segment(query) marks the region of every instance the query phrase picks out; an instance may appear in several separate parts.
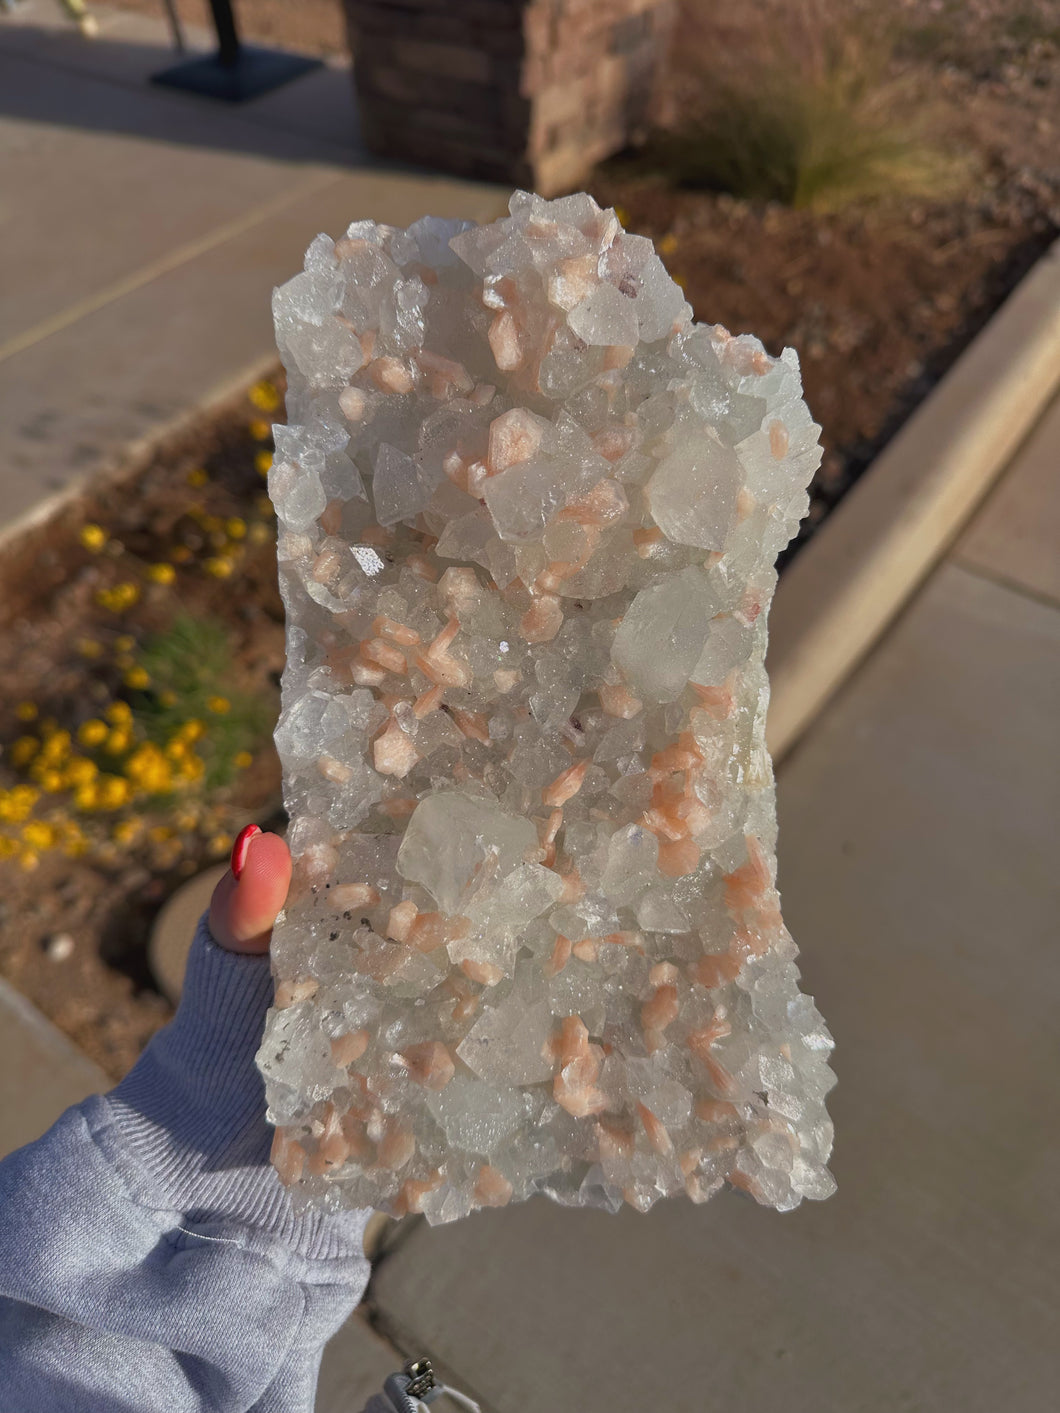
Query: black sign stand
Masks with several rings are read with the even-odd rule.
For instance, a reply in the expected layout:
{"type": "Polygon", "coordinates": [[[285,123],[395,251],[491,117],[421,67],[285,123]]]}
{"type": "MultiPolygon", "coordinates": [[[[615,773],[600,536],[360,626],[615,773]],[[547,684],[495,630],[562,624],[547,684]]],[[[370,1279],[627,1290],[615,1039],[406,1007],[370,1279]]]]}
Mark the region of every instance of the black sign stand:
{"type": "Polygon", "coordinates": [[[261,95],[321,65],[322,60],[243,44],[239,38],[230,0],[209,0],[218,41],[217,54],[187,61],[153,75],[152,82],[231,102],[241,102],[261,95]]]}

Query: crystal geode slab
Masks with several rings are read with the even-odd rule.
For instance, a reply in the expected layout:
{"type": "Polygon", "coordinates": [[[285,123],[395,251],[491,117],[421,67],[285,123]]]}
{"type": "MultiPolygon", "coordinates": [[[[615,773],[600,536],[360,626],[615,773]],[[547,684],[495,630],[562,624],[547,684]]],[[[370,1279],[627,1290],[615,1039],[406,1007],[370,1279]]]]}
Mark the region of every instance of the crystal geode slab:
{"type": "Polygon", "coordinates": [[[566,1204],[640,1208],[680,1191],[702,1202],[727,1181],[780,1210],[830,1194],[829,1034],[799,979],[775,888],[774,778],[764,742],[766,621],[778,557],[807,508],[806,486],[821,456],[793,350],[774,360],[756,339],[698,324],[652,247],[583,194],[551,202],[516,192],[509,217],[484,227],[427,218],[405,230],[357,221],[337,243],[321,235],[273,303],[278,341],[288,373],[288,425],[278,427],[269,487],[279,519],[278,559],[289,624],[278,747],[283,764],[295,879],[272,941],[277,992],[261,1051],[278,1173],[310,1203],[423,1212],[433,1223],[542,1192],[566,1204]]]}

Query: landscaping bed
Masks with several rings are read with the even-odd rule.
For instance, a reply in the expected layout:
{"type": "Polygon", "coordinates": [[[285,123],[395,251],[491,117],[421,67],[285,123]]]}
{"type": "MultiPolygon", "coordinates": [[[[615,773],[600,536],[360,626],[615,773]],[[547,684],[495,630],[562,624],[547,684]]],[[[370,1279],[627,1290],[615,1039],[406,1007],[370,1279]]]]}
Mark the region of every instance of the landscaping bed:
{"type": "Polygon", "coordinates": [[[0,564],[0,747],[0,971],[109,1073],[119,1078],[172,1010],[148,974],[146,944],[151,920],[171,892],[190,876],[227,855],[234,835],[247,820],[279,823],[280,770],[271,742],[284,656],[283,611],[276,584],[274,519],[263,485],[272,450],[269,418],[280,413],[282,393],[275,384],[260,384],[244,399],[164,446],[131,478],[105,485],[8,549],[0,564]]]}

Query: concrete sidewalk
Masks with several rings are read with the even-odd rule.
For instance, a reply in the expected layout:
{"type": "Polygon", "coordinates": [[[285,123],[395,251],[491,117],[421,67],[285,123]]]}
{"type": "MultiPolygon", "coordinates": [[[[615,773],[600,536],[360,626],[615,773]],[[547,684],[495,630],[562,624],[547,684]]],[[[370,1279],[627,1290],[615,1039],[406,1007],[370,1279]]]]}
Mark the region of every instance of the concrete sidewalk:
{"type": "Polygon", "coordinates": [[[163,22],[99,8],[104,31],[97,41],[84,41],[49,0],[34,0],[0,22],[0,287],[0,535],[46,514],[57,499],[127,453],[129,445],[189,412],[223,386],[236,387],[274,356],[269,303],[272,287],[300,269],[304,249],[318,232],[340,233],[353,219],[369,217],[404,225],[425,214],[492,220],[506,205],[506,190],[380,166],[360,148],[349,70],[330,65],[250,103],[234,107],[151,86],[147,78],[174,60],[163,22]]]}

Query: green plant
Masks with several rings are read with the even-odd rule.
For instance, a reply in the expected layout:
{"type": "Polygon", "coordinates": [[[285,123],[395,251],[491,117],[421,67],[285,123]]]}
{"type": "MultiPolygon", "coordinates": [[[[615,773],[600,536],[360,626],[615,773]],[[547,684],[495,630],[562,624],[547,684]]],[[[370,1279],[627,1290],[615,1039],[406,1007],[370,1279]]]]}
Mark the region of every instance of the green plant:
{"type": "Polygon", "coordinates": [[[797,208],[831,209],[859,200],[889,196],[939,196],[956,189],[963,178],[963,167],[928,137],[926,108],[908,80],[890,74],[891,40],[885,31],[868,33],[851,26],[845,11],[819,3],[796,11],[765,4],[753,11],[756,21],[715,33],[707,26],[700,7],[691,7],[677,79],[684,95],[679,118],[656,136],[649,159],[676,184],[724,191],[746,199],[774,200],[797,208]]]}
{"type": "Polygon", "coordinates": [[[205,767],[203,785],[208,791],[230,783],[248,754],[261,745],[273,722],[274,713],[269,703],[232,687],[231,644],[223,623],[180,612],[168,628],[147,638],[136,653],[136,663],[143,673],[144,688],[133,695],[132,712],[148,740],[163,746],[190,721],[201,722],[203,730],[195,745],[205,767]]]}

